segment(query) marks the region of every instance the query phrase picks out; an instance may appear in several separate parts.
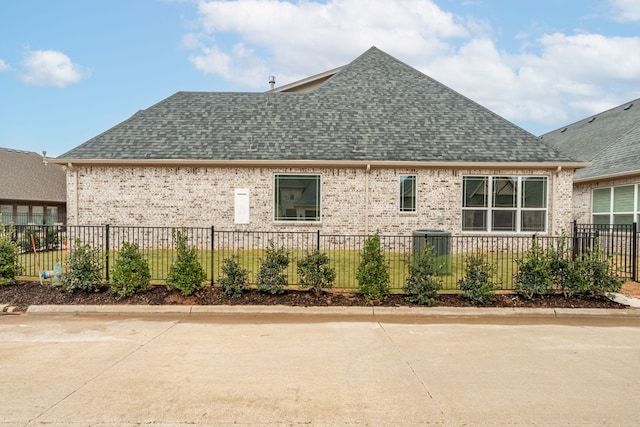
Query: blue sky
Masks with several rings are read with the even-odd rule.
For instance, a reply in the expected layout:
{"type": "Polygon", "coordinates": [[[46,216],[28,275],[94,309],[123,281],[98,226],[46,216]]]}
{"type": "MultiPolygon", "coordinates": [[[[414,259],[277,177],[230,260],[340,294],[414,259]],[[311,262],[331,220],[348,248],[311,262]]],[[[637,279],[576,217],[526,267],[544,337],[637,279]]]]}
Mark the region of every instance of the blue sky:
{"type": "Polygon", "coordinates": [[[269,75],[275,75],[279,86],[347,63],[374,45],[537,135],[640,97],[640,3],[636,0],[339,0],[312,1],[244,0],[231,1],[161,0],[19,0],[0,3],[0,147],[46,152],[56,157],[178,91],[267,91],[269,75]]]}

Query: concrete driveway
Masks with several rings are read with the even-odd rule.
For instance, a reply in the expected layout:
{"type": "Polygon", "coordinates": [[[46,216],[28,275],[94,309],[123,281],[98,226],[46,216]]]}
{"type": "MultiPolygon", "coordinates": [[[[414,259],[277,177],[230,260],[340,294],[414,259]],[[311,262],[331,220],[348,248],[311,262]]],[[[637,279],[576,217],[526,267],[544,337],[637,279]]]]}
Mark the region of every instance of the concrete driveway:
{"type": "Polygon", "coordinates": [[[297,314],[166,314],[33,314],[0,316],[0,426],[175,426],[198,425],[292,426],[305,425],[338,426],[401,426],[414,425],[473,426],[585,425],[640,426],[640,318],[598,316],[574,317],[431,317],[334,315],[320,316],[297,314]]]}

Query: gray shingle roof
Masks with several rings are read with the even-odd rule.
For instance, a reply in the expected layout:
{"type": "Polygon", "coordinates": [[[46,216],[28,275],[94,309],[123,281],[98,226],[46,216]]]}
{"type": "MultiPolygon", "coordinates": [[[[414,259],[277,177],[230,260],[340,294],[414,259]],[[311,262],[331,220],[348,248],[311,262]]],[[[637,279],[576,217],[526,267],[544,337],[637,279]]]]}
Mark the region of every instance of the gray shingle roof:
{"type": "Polygon", "coordinates": [[[592,162],[592,166],[577,171],[573,180],[586,180],[615,175],[636,173],[640,172],[640,99],[636,99],[609,110],[556,130],[543,135],[542,139],[547,143],[557,148],[566,154],[581,161],[592,162]]]}
{"type": "Polygon", "coordinates": [[[0,148],[0,199],[29,201],[66,203],[66,172],[58,165],[49,163],[45,165],[41,156],[37,153],[4,148],[0,148]]]}
{"type": "Polygon", "coordinates": [[[62,155],[58,159],[124,159],[227,160],[275,160],[473,162],[573,162],[571,158],[542,143],[540,139],[454,91],[374,47],[367,51],[310,92],[219,93],[179,92],[145,110],[140,111],[127,120],[62,155]]]}

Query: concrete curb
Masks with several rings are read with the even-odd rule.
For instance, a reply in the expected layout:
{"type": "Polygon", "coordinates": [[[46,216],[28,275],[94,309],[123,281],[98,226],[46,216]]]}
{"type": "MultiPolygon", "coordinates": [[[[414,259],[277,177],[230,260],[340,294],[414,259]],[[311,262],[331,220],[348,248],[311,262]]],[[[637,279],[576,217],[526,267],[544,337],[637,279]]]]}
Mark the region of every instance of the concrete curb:
{"type": "Polygon", "coordinates": [[[289,315],[374,317],[378,316],[419,317],[581,317],[589,316],[602,317],[640,317],[640,310],[632,308],[626,309],[572,309],[550,308],[539,309],[533,308],[432,307],[309,307],[269,306],[249,306],[245,305],[231,306],[220,305],[204,306],[172,305],[168,306],[158,305],[154,306],[144,305],[33,305],[27,308],[26,314],[126,314],[141,315],[164,314],[199,315],[232,315],[236,314],[249,315],[289,315]]]}

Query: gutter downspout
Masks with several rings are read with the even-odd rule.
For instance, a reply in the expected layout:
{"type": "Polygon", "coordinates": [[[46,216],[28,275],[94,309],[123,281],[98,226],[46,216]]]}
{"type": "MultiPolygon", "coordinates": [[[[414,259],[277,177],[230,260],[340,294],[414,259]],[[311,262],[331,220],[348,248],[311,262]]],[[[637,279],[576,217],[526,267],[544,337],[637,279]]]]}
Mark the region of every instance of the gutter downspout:
{"type": "MultiPolygon", "coordinates": [[[[549,228],[552,235],[555,231],[555,218],[553,218],[553,213],[556,209],[556,198],[555,198],[557,182],[557,178],[559,174],[562,169],[562,165],[558,165],[555,171],[552,175],[551,195],[552,207],[550,210],[552,216],[552,220],[549,228]]],[[[573,208],[571,205],[571,211],[573,208]]]]}
{"type": "Polygon", "coordinates": [[[367,164],[365,172],[365,235],[369,235],[369,226],[368,222],[369,210],[369,176],[371,168],[371,164],[367,164]]]}
{"type": "Polygon", "coordinates": [[[78,205],[79,199],[78,190],[79,186],[78,183],[78,169],[74,167],[70,161],[67,165],[68,170],[74,172],[74,209],[73,207],[75,222],[76,227],[79,223],[79,219],[78,217],[79,211],[78,205]]]}

